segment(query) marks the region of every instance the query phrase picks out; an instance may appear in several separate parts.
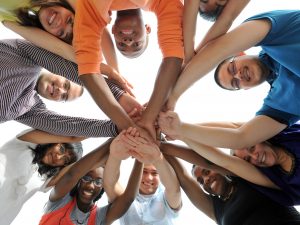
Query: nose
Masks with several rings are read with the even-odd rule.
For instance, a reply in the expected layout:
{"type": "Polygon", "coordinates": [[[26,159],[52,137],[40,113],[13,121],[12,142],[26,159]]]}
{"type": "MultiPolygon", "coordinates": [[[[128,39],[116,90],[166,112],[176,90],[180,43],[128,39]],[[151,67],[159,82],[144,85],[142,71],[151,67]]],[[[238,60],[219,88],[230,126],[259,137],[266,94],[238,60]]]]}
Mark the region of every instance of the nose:
{"type": "Polygon", "coordinates": [[[249,152],[249,156],[250,156],[252,160],[256,162],[258,159],[258,153],[254,152],[249,152]]]}
{"type": "Polygon", "coordinates": [[[205,176],[204,175],[203,180],[204,185],[208,185],[210,182],[210,177],[209,176],[205,176]]]}
{"type": "Polygon", "coordinates": [[[123,42],[130,46],[131,44],[132,46],[133,40],[132,38],[125,37],[124,39],[123,37],[123,42]]]}
{"type": "Polygon", "coordinates": [[[242,75],[240,71],[238,69],[237,71],[234,75],[234,79],[235,78],[239,80],[242,80],[242,75]]]}

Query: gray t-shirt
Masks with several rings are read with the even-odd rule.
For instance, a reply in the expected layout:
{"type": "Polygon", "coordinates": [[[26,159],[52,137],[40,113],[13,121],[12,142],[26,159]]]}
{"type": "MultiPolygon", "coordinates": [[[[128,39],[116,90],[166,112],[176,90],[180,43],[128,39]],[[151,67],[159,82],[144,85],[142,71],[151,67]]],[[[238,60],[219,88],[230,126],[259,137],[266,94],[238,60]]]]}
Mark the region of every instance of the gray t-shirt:
{"type": "MultiPolygon", "coordinates": [[[[90,212],[86,213],[82,212],[77,206],[77,204],[75,204],[75,206],[71,212],[70,217],[71,221],[76,225],[87,225],[90,214],[90,212]]],[[[44,213],[47,214],[53,212],[62,208],[73,200],[73,197],[68,194],[66,196],[59,200],[54,202],[48,201],[45,208],[44,213]]],[[[109,205],[105,205],[107,206],[101,207],[102,208],[97,207],[96,216],[96,223],[94,224],[101,225],[105,225],[105,221],[107,210],[109,207],[109,205]]]]}

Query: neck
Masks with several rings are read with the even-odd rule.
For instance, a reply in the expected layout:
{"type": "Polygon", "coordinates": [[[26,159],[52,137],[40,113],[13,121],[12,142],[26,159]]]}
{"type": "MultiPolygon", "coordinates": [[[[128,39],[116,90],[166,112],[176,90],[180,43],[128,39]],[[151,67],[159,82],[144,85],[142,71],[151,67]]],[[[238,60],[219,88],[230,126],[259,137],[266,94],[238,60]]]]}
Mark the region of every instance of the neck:
{"type": "Polygon", "coordinates": [[[221,196],[221,199],[224,201],[228,200],[231,196],[234,190],[234,186],[232,182],[231,181],[227,181],[229,182],[226,182],[226,186],[224,192],[221,196]]]}
{"type": "Polygon", "coordinates": [[[82,203],[77,197],[77,206],[82,212],[86,213],[90,211],[94,205],[94,204],[93,202],[86,204],[88,203],[82,203]]]}
{"type": "Polygon", "coordinates": [[[289,172],[293,169],[293,165],[294,161],[292,154],[289,154],[284,148],[280,147],[275,147],[274,149],[277,156],[277,160],[276,164],[280,166],[284,171],[289,172]]]}

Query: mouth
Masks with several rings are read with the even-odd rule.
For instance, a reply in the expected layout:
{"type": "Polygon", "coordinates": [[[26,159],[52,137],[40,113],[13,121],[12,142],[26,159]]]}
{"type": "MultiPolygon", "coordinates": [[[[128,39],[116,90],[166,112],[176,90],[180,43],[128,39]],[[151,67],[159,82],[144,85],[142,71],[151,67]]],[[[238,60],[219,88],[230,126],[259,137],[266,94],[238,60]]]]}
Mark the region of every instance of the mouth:
{"type": "Polygon", "coordinates": [[[132,35],[133,34],[133,30],[131,29],[124,29],[120,31],[121,34],[126,35],[132,35]]]}
{"type": "Polygon", "coordinates": [[[250,72],[248,67],[245,67],[243,71],[243,77],[248,83],[251,79],[251,77],[250,72]]]}
{"type": "Polygon", "coordinates": [[[47,19],[48,17],[48,25],[54,27],[58,27],[60,25],[61,21],[58,16],[58,13],[54,11],[51,11],[48,16],[47,19]]]}
{"type": "Polygon", "coordinates": [[[210,185],[210,189],[213,190],[216,188],[217,183],[214,179],[214,181],[212,181],[210,185]]]}
{"type": "Polygon", "coordinates": [[[54,95],[54,89],[55,91],[54,84],[55,83],[52,83],[48,85],[47,87],[47,91],[51,97],[52,96],[54,95]]]}
{"type": "Polygon", "coordinates": [[[266,153],[263,153],[261,157],[259,162],[260,164],[264,164],[266,157],[266,153]]]}
{"type": "Polygon", "coordinates": [[[82,193],[84,196],[90,197],[94,194],[93,190],[83,190],[82,193]]]}

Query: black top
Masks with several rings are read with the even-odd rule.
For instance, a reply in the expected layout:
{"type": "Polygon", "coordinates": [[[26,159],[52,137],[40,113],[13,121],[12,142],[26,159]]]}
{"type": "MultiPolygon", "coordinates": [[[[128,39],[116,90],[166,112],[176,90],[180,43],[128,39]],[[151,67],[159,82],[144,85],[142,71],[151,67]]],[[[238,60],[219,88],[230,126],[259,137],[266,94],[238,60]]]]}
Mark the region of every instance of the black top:
{"type": "Polygon", "coordinates": [[[283,206],[275,202],[254,189],[247,182],[240,178],[233,178],[233,182],[235,182],[235,190],[231,197],[225,202],[217,197],[215,196],[211,196],[213,202],[216,220],[219,225],[296,225],[300,224],[300,215],[298,211],[293,207],[289,207],[283,206]]]}

